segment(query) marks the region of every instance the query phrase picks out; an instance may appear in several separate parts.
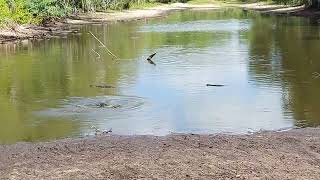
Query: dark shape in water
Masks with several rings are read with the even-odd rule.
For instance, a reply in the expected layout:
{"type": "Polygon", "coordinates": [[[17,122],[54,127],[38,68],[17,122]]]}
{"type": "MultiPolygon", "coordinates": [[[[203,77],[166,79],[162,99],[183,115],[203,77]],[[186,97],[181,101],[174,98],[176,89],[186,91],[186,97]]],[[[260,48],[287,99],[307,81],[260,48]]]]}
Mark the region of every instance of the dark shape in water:
{"type": "Polygon", "coordinates": [[[102,108],[108,106],[108,104],[102,102],[97,104],[96,105],[100,108],[102,108]]]}
{"type": "Polygon", "coordinates": [[[108,129],[110,130],[104,131],[103,130],[103,134],[107,134],[112,132],[112,128],[108,129]]]}
{"type": "Polygon", "coordinates": [[[320,37],[318,36],[306,36],[302,37],[302,40],[320,40],[320,37]]]}
{"type": "Polygon", "coordinates": [[[115,88],[115,87],[108,85],[90,85],[90,87],[104,88],[115,88]]]}
{"type": "Polygon", "coordinates": [[[152,57],[156,55],[156,53],[154,53],[150,55],[147,59],[148,62],[153,65],[157,65],[150,59],[154,58],[152,57]]]}
{"type": "Polygon", "coordinates": [[[206,84],[206,86],[211,86],[218,87],[222,87],[226,85],[218,84],[206,84]]]}
{"type": "Polygon", "coordinates": [[[119,108],[122,106],[120,105],[115,105],[109,104],[102,102],[95,105],[99,108],[119,108]]]}

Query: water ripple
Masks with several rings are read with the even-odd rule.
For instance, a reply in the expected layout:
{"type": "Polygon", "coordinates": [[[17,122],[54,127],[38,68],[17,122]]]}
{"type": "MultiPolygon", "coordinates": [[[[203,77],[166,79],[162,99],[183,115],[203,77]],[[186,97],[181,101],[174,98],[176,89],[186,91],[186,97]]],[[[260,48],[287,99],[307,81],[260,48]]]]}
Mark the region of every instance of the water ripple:
{"type": "Polygon", "coordinates": [[[202,32],[223,31],[232,32],[234,31],[245,30],[249,29],[250,24],[250,20],[203,20],[199,21],[193,21],[183,22],[171,24],[160,24],[148,25],[142,26],[138,32],[202,32]]]}
{"type": "Polygon", "coordinates": [[[114,113],[114,111],[120,111],[120,112],[132,110],[137,109],[144,104],[144,99],[139,97],[131,96],[97,96],[95,97],[71,97],[67,99],[62,100],[61,107],[55,108],[51,108],[37,113],[37,114],[51,116],[62,116],[71,115],[86,114],[88,115],[96,113],[114,113]]]}

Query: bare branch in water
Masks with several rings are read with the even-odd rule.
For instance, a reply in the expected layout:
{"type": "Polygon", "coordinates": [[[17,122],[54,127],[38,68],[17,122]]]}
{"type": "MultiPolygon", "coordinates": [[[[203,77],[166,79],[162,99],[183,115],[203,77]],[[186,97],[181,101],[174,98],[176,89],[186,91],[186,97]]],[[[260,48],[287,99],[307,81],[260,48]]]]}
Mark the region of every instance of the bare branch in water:
{"type": "Polygon", "coordinates": [[[319,78],[320,77],[320,73],[316,72],[313,72],[312,75],[314,78],[319,78]]]}
{"type": "Polygon", "coordinates": [[[109,54],[113,56],[114,58],[119,59],[119,58],[108,49],[106,45],[99,40],[90,30],[89,32],[102,46],[104,48],[109,52],[109,54]]]}
{"type": "Polygon", "coordinates": [[[101,58],[100,54],[93,49],[91,50],[97,55],[97,59],[100,59],[101,58]]]}

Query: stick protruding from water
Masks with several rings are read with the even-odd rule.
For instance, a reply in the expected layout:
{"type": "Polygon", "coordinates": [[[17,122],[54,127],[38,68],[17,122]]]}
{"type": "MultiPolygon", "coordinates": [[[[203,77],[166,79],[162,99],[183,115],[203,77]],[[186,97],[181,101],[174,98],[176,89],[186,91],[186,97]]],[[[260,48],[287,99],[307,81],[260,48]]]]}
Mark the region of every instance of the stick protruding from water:
{"type": "Polygon", "coordinates": [[[91,50],[98,56],[95,58],[100,59],[101,55],[100,57],[100,54],[93,49],[91,50]]]}
{"type": "Polygon", "coordinates": [[[90,30],[89,32],[102,46],[104,48],[108,51],[108,53],[114,57],[114,58],[119,59],[116,55],[111,52],[104,43],[102,43],[90,30]]]}

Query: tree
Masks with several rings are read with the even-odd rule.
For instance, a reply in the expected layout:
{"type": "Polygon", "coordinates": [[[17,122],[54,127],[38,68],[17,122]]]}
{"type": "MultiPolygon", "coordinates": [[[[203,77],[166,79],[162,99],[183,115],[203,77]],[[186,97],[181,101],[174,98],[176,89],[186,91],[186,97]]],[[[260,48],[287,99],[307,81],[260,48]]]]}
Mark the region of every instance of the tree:
{"type": "Polygon", "coordinates": [[[309,7],[314,8],[320,9],[320,0],[311,0],[311,6],[309,7]]]}

